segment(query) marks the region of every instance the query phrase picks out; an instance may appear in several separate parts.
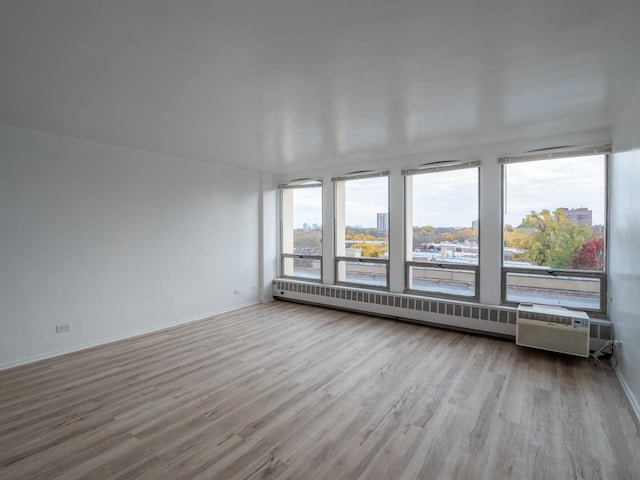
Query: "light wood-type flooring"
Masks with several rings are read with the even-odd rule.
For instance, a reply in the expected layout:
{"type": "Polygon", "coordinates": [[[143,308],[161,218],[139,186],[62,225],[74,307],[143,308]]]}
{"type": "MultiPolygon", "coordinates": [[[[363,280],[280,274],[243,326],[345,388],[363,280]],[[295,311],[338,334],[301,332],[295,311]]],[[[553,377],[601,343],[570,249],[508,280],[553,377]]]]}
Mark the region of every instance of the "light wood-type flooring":
{"type": "Polygon", "coordinates": [[[640,438],[615,374],[586,360],[515,347],[513,341],[450,331],[357,314],[278,301],[245,309],[167,330],[0,372],[0,478],[5,479],[324,479],[574,479],[640,479],[640,438]]]}

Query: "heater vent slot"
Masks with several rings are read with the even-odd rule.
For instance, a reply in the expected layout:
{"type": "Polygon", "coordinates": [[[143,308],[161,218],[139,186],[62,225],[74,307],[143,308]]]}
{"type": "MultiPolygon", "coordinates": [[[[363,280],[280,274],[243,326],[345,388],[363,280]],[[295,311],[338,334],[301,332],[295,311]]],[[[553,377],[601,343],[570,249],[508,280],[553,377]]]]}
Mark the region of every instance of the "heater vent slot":
{"type": "MultiPolygon", "coordinates": [[[[275,280],[274,285],[274,296],[286,298],[288,292],[302,293],[311,297],[322,297],[384,307],[390,307],[405,311],[411,311],[432,313],[441,315],[516,325],[516,312],[511,309],[503,309],[469,305],[462,302],[424,299],[409,295],[403,295],[372,292],[342,286],[328,287],[289,281],[275,280]]],[[[308,301],[313,302],[314,298],[307,298],[308,301]]],[[[317,298],[318,303],[323,301],[317,298]]]]}

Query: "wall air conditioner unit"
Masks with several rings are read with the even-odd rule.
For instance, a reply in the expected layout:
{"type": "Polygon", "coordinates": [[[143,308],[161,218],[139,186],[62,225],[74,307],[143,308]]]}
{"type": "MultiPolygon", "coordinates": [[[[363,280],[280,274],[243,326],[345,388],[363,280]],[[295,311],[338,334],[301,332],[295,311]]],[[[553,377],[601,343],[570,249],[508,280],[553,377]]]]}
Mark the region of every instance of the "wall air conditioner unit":
{"type": "Polygon", "coordinates": [[[558,307],[528,304],[523,303],[517,308],[516,331],[516,345],[530,347],[584,357],[589,357],[589,337],[590,331],[588,315],[584,312],[570,310],[558,307]]]}

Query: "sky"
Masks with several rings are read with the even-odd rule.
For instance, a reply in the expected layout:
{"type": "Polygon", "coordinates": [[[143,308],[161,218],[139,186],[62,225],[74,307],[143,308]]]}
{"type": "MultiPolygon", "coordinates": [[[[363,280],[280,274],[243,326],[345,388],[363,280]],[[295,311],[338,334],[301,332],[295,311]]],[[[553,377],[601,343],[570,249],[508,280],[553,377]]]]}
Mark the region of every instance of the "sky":
{"type": "Polygon", "coordinates": [[[455,227],[470,228],[473,221],[478,220],[478,168],[468,168],[456,170],[412,175],[413,187],[413,226],[455,227]]]}
{"type": "Polygon", "coordinates": [[[345,224],[348,226],[377,228],[377,213],[383,213],[388,212],[388,176],[351,180],[347,181],[345,187],[345,224]]]}
{"type": "Polygon", "coordinates": [[[302,228],[305,222],[310,228],[313,224],[322,225],[322,187],[316,188],[297,188],[293,190],[293,228],[302,228]]]}
{"type": "MultiPolygon", "coordinates": [[[[505,223],[517,226],[530,211],[553,210],[560,207],[571,208],[587,207],[593,211],[593,225],[605,223],[605,166],[603,156],[590,156],[510,164],[506,166],[505,223]]],[[[429,225],[439,227],[471,227],[472,222],[478,219],[477,206],[478,191],[477,168],[413,175],[413,226],[429,225]]],[[[388,177],[375,177],[373,178],[347,181],[345,192],[346,208],[346,222],[348,226],[376,227],[377,213],[388,211],[388,177]]],[[[320,188],[294,190],[294,228],[302,227],[303,223],[322,225],[320,188]]]]}
{"type": "Polygon", "coordinates": [[[546,160],[527,163],[511,164],[506,166],[507,189],[505,197],[505,224],[519,225],[524,217],[532,210],[539,211],[543,209],[554,210],[559,207],[572,208],[586,207],[593,211],[593,225],[605,225],[605,164],[603,155],[593,156],[546,160]]]}

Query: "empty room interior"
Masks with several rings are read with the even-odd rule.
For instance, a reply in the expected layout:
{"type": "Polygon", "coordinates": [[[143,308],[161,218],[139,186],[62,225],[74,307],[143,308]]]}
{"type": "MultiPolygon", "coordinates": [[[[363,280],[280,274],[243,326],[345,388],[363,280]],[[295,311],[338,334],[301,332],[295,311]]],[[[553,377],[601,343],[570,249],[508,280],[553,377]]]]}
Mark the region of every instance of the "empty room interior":
{"type": "Polygon", "coordinates": [[[0,11],[0,479],[639,479],[640,471],[640,2],[633,0],[350,0],[213,0],[157,1],[1,0],[0,11]]]}

